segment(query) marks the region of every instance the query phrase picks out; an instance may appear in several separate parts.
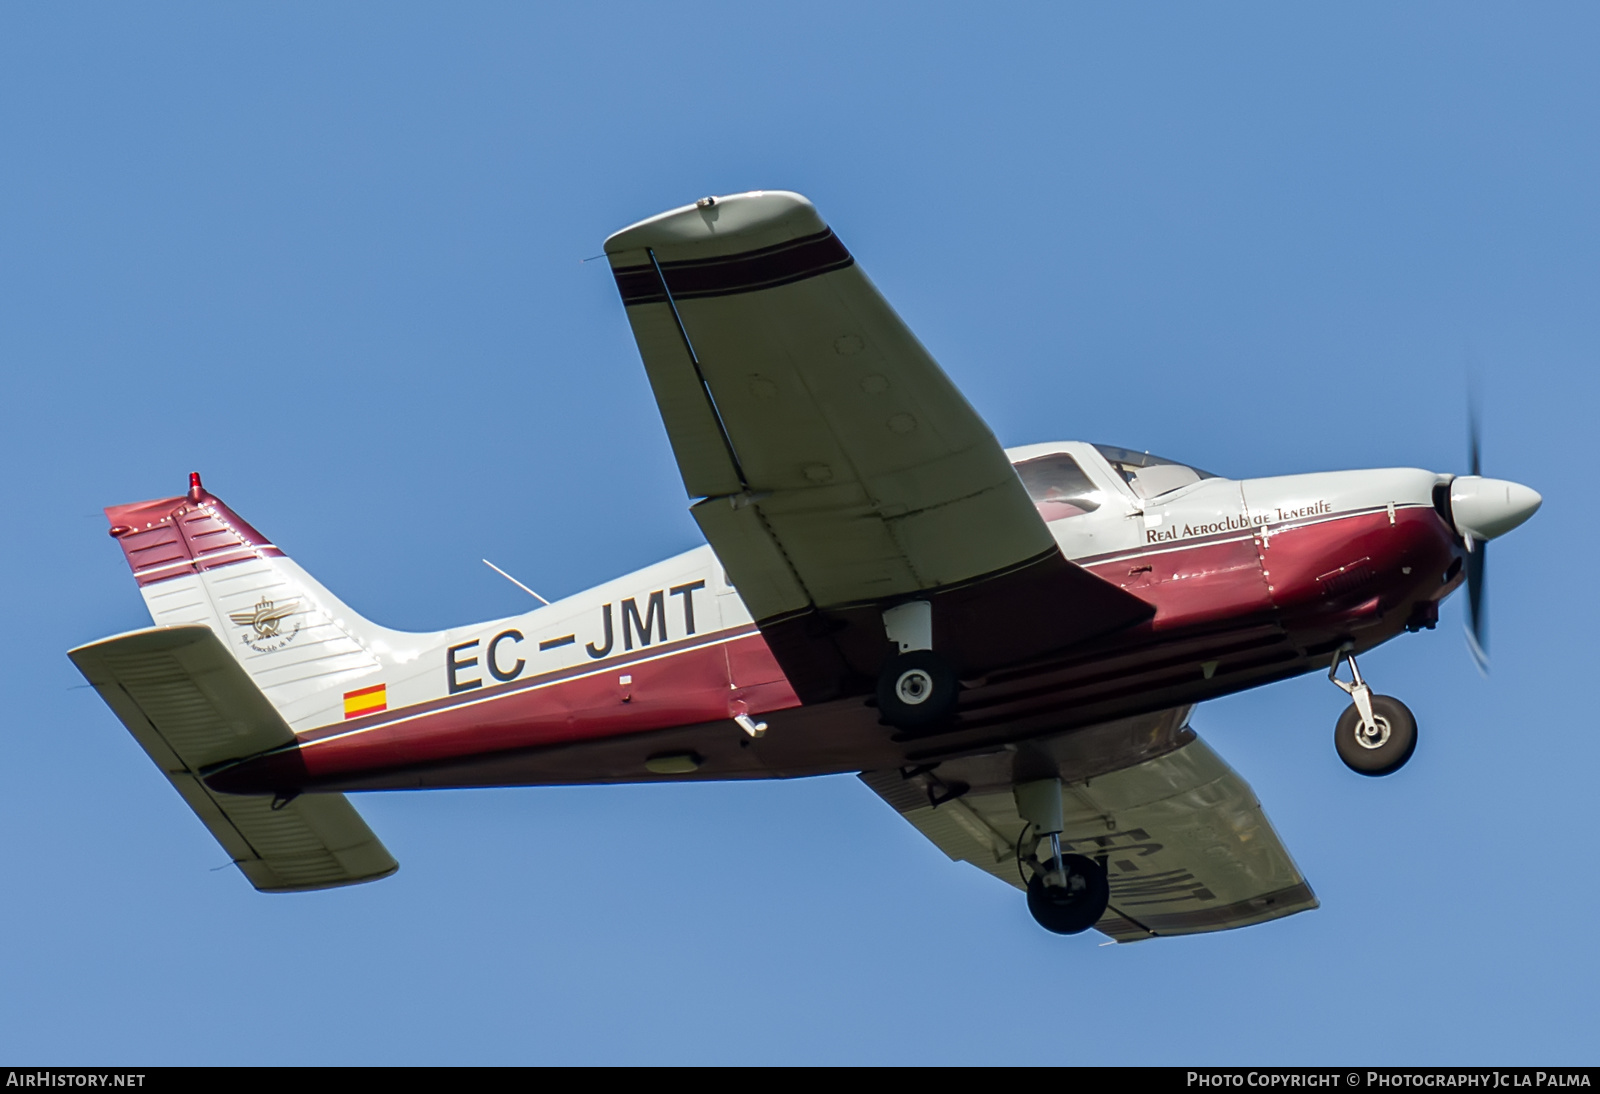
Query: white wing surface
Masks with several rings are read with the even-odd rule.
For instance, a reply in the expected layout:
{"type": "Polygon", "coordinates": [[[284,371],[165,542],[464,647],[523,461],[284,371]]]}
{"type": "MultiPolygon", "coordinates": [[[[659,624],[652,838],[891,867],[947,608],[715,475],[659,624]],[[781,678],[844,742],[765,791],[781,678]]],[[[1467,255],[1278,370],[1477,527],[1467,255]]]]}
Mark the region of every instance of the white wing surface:
{"type": "Polygon", "coordinates": [[[156,627],[107,639],[70,651],[69,656],[257,890],[277,892],[325,888],[378,879],[396,871],[397,864],[344,796],[335,794],[305,794],[274,807],[273,798],[222,794],[209,790],[201,775],[214,765],[294,743],[295,735],[208,626],[156,627]]]}

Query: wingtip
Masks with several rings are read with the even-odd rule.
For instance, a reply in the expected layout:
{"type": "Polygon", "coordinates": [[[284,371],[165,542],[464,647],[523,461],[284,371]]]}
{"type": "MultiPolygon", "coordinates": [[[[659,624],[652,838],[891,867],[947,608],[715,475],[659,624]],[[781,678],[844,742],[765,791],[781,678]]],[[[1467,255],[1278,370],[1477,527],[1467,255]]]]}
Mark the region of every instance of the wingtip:
{"type": "Polygon", "coordinates": [[[760,190],[724,195],[716,195],[648,217],[611,234],[603,245],[608,256],[649,247],[705,249],[709,253],[746,248],[753,237],[761,237],[759,242],[808,234],[823,230],[827,227],[813,204],[802,194],[783,190],[760,190]]]}

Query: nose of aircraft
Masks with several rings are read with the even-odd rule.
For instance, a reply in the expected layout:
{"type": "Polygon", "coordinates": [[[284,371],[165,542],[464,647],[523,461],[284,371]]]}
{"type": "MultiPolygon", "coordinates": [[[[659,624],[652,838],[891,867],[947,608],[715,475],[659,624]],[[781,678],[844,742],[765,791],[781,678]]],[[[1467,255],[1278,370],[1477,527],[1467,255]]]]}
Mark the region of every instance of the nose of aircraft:
{"type": "Polygon", "coordinates": [[[1457,531],[1462,535],[1486,541],[1507,533],[1529,519],[1542,505],[1542,496],[1529,487],[1514,482],[1477,476],[1463,476],[1453,479],[1450,485],[1450,504],[1457,531]]]}

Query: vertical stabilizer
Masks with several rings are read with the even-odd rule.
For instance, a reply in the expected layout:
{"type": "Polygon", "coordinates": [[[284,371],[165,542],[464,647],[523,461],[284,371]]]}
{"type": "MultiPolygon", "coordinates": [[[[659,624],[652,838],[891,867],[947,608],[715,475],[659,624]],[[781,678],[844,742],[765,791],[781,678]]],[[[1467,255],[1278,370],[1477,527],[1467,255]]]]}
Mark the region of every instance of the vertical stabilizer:
{"type": "Polygon", "coordinates": [[[292,727],[326,705],[326,693],[333,688],[345,689],[380,669],[380,655],[401,652],[415,644],[416,636],[381,628],[352,611],[202,485],[198,474],[192,474],[186,495],[106,508],[112,534],[122,548],[155,624],[166,626],[208,625],[292,727]]]}

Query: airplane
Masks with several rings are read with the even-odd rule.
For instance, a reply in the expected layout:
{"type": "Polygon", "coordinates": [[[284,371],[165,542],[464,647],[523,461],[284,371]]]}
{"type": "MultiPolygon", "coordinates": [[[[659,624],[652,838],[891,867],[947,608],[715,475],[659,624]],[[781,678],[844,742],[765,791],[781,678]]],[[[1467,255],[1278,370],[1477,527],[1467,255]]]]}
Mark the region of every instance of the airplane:
{"type": "Polygon", "coordinates": [[[186,494],[105,509],[155,626],[79,646],[69,656],[258,891],[300,891],[378,880],[398,866],[345,796],[363,790],[783,778],[852,773],[952,859],[966,861],[1021,890],[1037,924],[1059,935],[1095,929],[1119,942],[1240,928],[1319,905],[1246,783],[1190,727],[1196,703],[1319,670],[1351,697],[1334,730],[1337,755],[1362,776],[1389,775],[1413,756],[1418,726],[1403,702],[1372,690],[1356,657],[1401,634],[1435,627],[1443,599],[1466,584],[1471,648],[1483,657],[1486,544],[1528,520],[1543,501],[1530,487],[1481,475],[1475,424],[1466,476],[1400,467],[1234,480],[1146,452],[1072,441],[1005,448],[879,293],[810,201],[788,191],[701,198],[610,235],[604,247],[705,546],[519,615],[422,634],[388,629],[357,614],[191,475],[186,494]]]}

